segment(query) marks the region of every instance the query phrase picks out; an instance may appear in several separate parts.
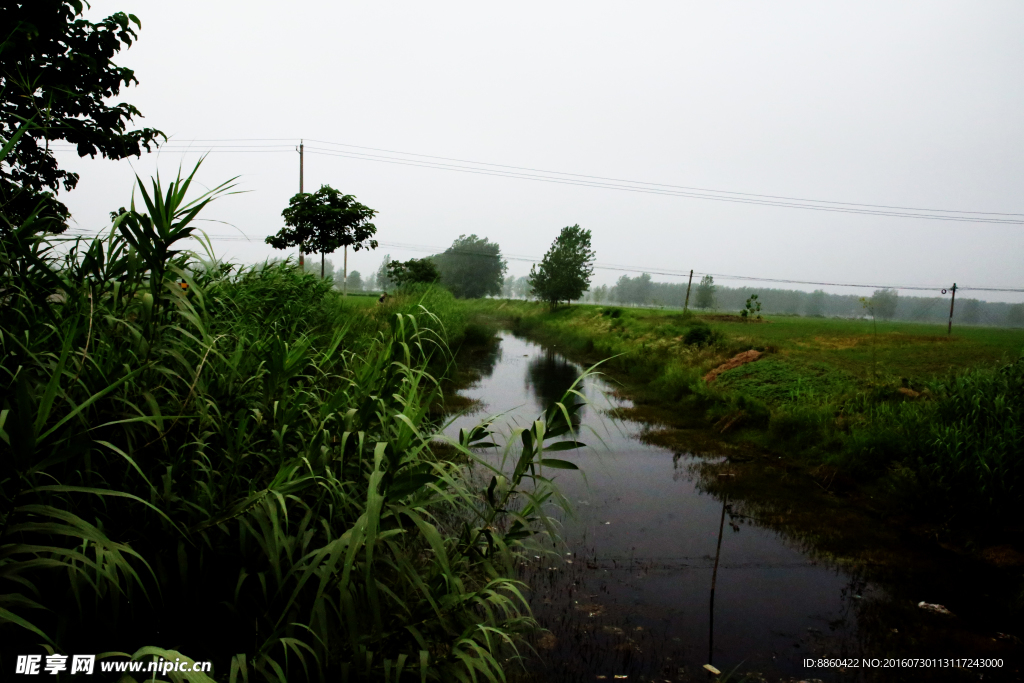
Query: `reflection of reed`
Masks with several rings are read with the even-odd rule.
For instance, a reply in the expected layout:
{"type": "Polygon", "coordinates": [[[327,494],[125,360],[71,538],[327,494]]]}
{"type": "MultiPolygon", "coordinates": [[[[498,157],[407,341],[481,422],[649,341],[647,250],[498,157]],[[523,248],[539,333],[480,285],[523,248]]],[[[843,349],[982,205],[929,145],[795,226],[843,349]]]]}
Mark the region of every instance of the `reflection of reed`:
{"type": "MultiPolygon", "coordinates": [[[[540,405],[545,409],[562,399],[582,373],[581,368],[548,349],[543,354],[530,360],[525,377],[525,384],[533,393],[540,405]]],[[[579,427],[584,414],[584,407],[572,415],[572,426],[574,431],[579,427]]],[[[575,389],[581,393],[585,393],[582,381],[575,389]]]]}
{"type": "Polygon", "coordinates": [[[723,500],[718,539],[710,592],[709,643],[708,664],[713,664],[714,620],[714,605],[716,584],[723,534],[725,516],[728,499],[728,495],[724,495],[723,500]]]}

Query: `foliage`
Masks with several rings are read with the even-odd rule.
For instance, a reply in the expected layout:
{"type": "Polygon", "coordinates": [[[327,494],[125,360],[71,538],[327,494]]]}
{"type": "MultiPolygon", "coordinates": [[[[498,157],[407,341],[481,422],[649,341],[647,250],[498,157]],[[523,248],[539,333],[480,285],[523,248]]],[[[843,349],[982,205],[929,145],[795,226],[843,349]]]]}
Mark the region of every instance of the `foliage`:
{"type": "Polygon", "coordinates": [[[8,652],[36,652],[41,641],[58,652],[162,652],[145,646],[164,642],[197,660],[212,659],[223,681],[228,671],[254,681],[353,680],[496,680],[520,633],[535,627],[513,568],[532,537],[547,534],[546,506],[557,498],[539,466],[571,463],[548,460],[544,445],[570,430],[573,403],[512,434],[522,449],[505,453],[510,466],[497,470],[472,450],[490,443],[489,422],[463,433],[450,448],[490,474],[482,487],[460,465],[435,457],[432,445],[442,436],[429,416],[439,383],[427,370],[432,357],[448,355],[438,317],[421,307],[383,323],[344,306],[329,282],[305,274],[288,262],[243,269],[199,258],[179,248],[193,214],[180,176],[168,191],[157,181],[142,213],[131,209],[104,238],[71,241],[62,249],[20,227],[0,245],[0,346],[0,634],[8,652]],[[201,614],[179,607],[201,604],[201,614]]]}
{"type": "Polygon", "coordinates": [[[364,285],[360,271],[354,270],[348,274],[347,287],[349,291],[361,291],[364,289],[364,285]]]}
{"type": "Polygon", "coordinates": [[[695,307],[704,310],[714,307],[716,290],[717,288],[711,275],[705,275],[701,280],[696,290],[695,307]]]}
{"type": "Polygon", "coordinates": [[[876,291],[872,294],[871,301],[873,314],[884,320],[891,320],[895,315],[898,303],[898,292],[894,289],[881,289],[876,291]]]}
{"type": "Polygon", "coordinates": [[[928,387],[934,401],[884,402],[872,407],[870,420],[853,434],[847,458],[850,467],[888,468],[893,471],[896,484],[915,497],[918,505],[964,516],[1015,513],[1024,501],[1024,362],[1024,357],[997,369],[983,368],[957,372],[931,382],[928,387]]]}
{"type": "Polygon", "coordinates": [[[638,304],[642,305],[652,303],[652,299],[653,289],[650,274],[644,273],[636,278],[631,278],[627,275],[621,276],[615,286],[615,298],[619,303],[630,304],[638,304]]]}
{"type": "Polygon", "coordinates": [[[589,230],[582,229],[577,225],[563,228],[539,265],[535,264],[530,271],[530,284],[535,295],[553,306],[562,301],[578,300],[588,288],[593,271],[595,253],[591,248],[591,234],[589,230]]]}
{"type": "Polygon", "coordinates": [[[396,284],[390,278],[388,267],[391,261],[390,255],[386,253],[373,278],[374,287],[379,290],[384,291],[393,288],[396,284]]]}
{"type": "Polygon", "coordinates": [[[807,299],[805,311],[805,315],[809,317],[823,317],[825,310],[826,293],[819,289],[811,293],[807,299]]]}
{"type": "Polygon", "coordinates": [[[357,202],[353,195],[344,195],[327,185],[323,185],[316,193],[298,193],[289,200],[289,205],[282,213],[286,226],[275,235],[266,238],[266,242],[277,249],[285,249],[298,246],[303,253],[329,254],[340,248],[351,246],[355,252],[366,248],[373,249],[377,248],[377,241],[372,238],[377,228],[370,222],[377,212],[357,202]]]}
{"type": "MultiPolygon", "coordinates": [[[[62,233],[69,217],[66,207],[53,196],[61,187],[70,192],[78,183],[79,175],[59,168],[48,143],[61,139],[75,146],[79,155],[117,159],[140,155],[143,147],[148,150],[163,133],[151,128],[128,130],[128,125],[142,113],[128,103],[109,104],[109,100],[118,96],[122,87],[138,82],[133,71],[110,61],[117,53],[133,44],[141,24],[136,16],[118,12],[95,24],[81,17],[86,4],[78,0],[36,0],[4,4],[4,33],[0,51],[0,136],[8,141],[27,120],[32,122],[0,169],[0,204],[9,221],[20,226],[37,209],[48,221],[47,230],[62,233]]],[[[6,228],[0,224],[0,235],[6,228]]]]}
{"type": "Polygon", "coordinates": [[[474,235],[462,235],[453,242],[452,246],[442,253],[430,257],[440,273],[441,281],[457,298],[478,298],[489,295],[501,294],[504,275],[507,269],[507,262],[501,258],[500,245],[474,235]]]}
{"type": "Polygon", "coordinates": [[[753,294],[746,300],[744,308],[740,311],[740,315],[746,322],[754,318],[755,314],[757,319],[760,320],[761,318],[760,312],[762,307],[758,294],[753,294]]]}
{"type": "Polygon", "coordinates": [[[435,283],[441,278],[436,265],[429,259],[411,259],[405,262],[391,261],[387,264],[388,280],[399,287],[419,283],[428,284],[435,283]]]}
{"type": "Polygon", "coordinates": [[[718,340],[712,328],[703,322],[697,322],[688,328],[683,337],[683,341],[688,345],[694,346],[705,345],[718,340]]]}

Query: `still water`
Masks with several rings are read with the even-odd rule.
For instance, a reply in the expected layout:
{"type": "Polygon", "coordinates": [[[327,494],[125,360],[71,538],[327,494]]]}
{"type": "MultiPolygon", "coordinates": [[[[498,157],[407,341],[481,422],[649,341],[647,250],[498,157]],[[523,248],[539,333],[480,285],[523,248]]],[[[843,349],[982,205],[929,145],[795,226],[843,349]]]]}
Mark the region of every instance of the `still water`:
{"type": "MultiPolygon", "coordinates": [[[[702,490],[694,456],[644,444],[638,437],[644,425],[610,418],[605,411],[629,403],[611,395],[612,387],[599,378],[587,377],[581,387],[590,404],[583,408],[577,437],[589,446],[557,456],[574,461],[583,472],[563,471],[556,479],[575,510],[561,530],[565,545],[557,559],[542,558],[524,573],[536,617],[552,633],[531,641],[539,654],[528,663],[528,680],[551,682],[608,680],[651,681],[706,680],[705,664],[761,679],[809,678],[853,680],[838,671],[805,669],[803,658],[861,656],[857,613],[861,603],[879,595],[882,590],[812,556],[808,550],[734,512],[729,503],[702,490]]],[[[488,415],[503,414],[496,424],[528,426],[577,379],[582,369],[551,350],[504,332],[494,355],[480,366],[481,380],[461,394],[481,402],[478,412],[458,418],[448,429],[452,436],[488,415]]]]}

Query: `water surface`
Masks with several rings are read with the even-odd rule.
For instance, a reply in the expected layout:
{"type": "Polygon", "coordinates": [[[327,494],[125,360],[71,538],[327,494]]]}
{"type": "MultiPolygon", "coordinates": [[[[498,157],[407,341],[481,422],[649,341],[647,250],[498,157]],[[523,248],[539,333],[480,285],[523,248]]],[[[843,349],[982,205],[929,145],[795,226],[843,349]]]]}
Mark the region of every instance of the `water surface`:
{"type": "MultiPolygon", "coordinates": [[[[792,676],[837,680],[838,671],[810,671],[803,666],[804,657],[860,655],[862,647],[857,615],[859,605],[882,590],[812,556],[809,550],[739,515],[721,499],[702,491],[694,471],[695,457],[645,444],[638,438],[644,425],[610,419],[605,410],[630,404],[612,396],[612,387],[598,378],[587,377],[581,387],[590,404],[581,410],[578,437],[588,448],[558,454],[577,463],[586,476],[568,470],[557,475],[560,488],[573,505],[575,516],[564,520],[564,548],[558,560],[542,557],[525,574],[536,616],[551,634],[532,641],[540,655],[529,663],[529,680],[543,681],[644,680],[704,680],[708,662],[723,671],[758,672],[771,680],[792,676]],[[713,574],[716,582],[713,604],[711,592],[713,574]]],[[[477,423],[484,415],[503,413],[498,423],[526,427],[563,394],[581,373],[581,368],[551,350],[504,332],[495,354],[480,366],[481,380],[461,394],[481,402],[479,412],[458,418],[449,430],[452,435],[477,423]]]]}

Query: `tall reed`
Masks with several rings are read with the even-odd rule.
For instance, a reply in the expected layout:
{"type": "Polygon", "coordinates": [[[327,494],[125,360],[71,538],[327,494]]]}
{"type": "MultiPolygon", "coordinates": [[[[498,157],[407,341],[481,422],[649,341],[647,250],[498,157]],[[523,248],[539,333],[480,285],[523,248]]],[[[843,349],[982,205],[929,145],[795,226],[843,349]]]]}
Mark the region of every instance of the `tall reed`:
{"type": "MultiPolygon", "coordinates": [[[[240,269],[180,249],[200,208],[231,188],[225,184],[194,202],[185,201],[193,173],[164,187],[157,178],[148,190],[138,181],[145,205],[120,215],[104,238],[63,242],[39,234],[30,222],[12,227],[0,250],[0,386],[0,631],[5,653],[49,650],[70,653],[121,651],[139,657],[185,653],[195,660],[213,660],[219,680],[503,680],[505,661],[523,633],[535,627],[521,584],[511,578],[524,546],[553,534],[546,510],[557,496],[538,466],[573,467],[569,462],[544,458],[544,442],[568,432],[574,403],[565,402],[519,434],[513,471],[494,471],[486,488],[477,487],[463,466],[435,456],[433,445],[442,437],[427,408],[440,394],[430,360],[447,352],[447,336],[426,308],[397,313],[388,326],[344,307],[325,283],[286,264],[240,269]]],[[[491,441],[486,421],[451,444],[466,459],[478,461],[475,448],[491,441]]]]}

